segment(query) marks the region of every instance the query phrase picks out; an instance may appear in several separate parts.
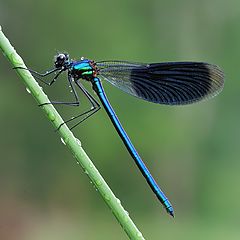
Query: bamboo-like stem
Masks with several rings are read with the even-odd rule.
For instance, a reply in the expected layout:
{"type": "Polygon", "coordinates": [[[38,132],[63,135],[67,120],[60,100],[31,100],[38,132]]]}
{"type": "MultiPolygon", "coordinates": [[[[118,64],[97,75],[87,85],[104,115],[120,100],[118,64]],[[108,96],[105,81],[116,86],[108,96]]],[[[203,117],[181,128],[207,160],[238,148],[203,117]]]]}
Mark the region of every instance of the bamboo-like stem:
{"type": "MultiPolygon", "coordinates": [[[[114,215],[130,239],[144,240],[144,238],[141,232],[139,231],[130,217],[127,211],[125,211],[121,204],[119,199],[115,197],[112,191],[98,171],[81,146],[81,142],[77,139],[65,124],[59,129],[58,132],[64,143],[69,148],[79,164],[80,164],[91,181],[93,183],[105,202],[111,210],[114,215]]],[[[31,74],[28,70],[17,69],[17,71],[29,91],[36,100],[38,104],[49,102],[48,98],[31,74]]],[[[0,47],[7,59],[12,63],[13,67],[26,67],[21,57],[17,53],[4,34],[0,25],[0,47]]],[[[52,123],[56,130],[63,121],[61,117],[52,104],[42,106],[42,110],[43,110],[47,117],[52,123]]]]}

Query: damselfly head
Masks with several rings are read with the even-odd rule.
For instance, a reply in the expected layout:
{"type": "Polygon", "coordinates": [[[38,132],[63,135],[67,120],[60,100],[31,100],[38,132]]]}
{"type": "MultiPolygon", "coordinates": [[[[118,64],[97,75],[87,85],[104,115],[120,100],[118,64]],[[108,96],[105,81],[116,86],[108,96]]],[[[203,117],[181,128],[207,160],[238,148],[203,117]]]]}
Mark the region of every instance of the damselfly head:
{"type": "Polygon", "coordinates": [[[63,68],[67,67],[67,66],[69,63],[69,55],[66,53],[60,53],[55,56],[55,59],[54,63],[56,68],[63,68]]]}

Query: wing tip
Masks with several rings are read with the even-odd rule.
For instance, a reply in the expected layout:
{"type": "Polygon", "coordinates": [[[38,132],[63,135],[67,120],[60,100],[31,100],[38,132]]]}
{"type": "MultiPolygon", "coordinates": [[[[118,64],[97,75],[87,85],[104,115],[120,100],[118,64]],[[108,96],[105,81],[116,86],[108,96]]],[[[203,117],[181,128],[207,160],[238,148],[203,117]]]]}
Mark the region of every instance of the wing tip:
{"type": "Polygon", "coordinates": [[[206,64],[205,67],[207,68],[208,72],[208,78],[210,81],[210,85],[209,91],[210,97],[213,97],[219,94],[223,89],[225,81],[225,76],[224,72],[219,66],[211,64],[206,64]]]}

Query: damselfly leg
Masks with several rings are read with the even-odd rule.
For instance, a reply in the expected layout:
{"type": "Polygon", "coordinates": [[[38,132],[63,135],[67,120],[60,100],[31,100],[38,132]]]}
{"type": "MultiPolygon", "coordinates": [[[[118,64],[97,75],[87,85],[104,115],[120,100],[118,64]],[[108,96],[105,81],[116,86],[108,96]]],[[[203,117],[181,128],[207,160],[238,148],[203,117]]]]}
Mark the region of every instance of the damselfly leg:
{"type": "MultiPolygon", "coordinates": [[[[39,106],[42,106],[50,104],[57,105],[62,105],[79,106],[80,104],[79,98],[76,90],[73,83],[74,82],[87,98],[91,104],[91,108],[88,110],[78,115],[74,116],[60,124],[58,128],[57,127],[57,132],[61,127],[61,126],[65,124],[75,120],[81,117],[83,117],[82,119],[70,128],[71,129],[72,129],[77,126],[85,120],[91,116],[98,111],[101,107],[97,101],[94,98],[83,86],[79,81],[74,81],[74,80],[69,72],[68,75],[68,80],[71,91],[74,96],[75,100],[75,102],[56,101],[52,101],[47,103],[39,104],[39,106]]],[[[13,69],[21,69],[30,71],[32,75],[45,84],[49,86],[56,82],[57,79],[64,70],[65,69],[60,69],[60,70],[57,68],[49,70],[44,73],[40,73],[31,69],[20,67],[16,67],[13,69]],[[59,71],[50,82],[45,81],[43,78],[56,72],[57,71],[59,71]]]]}
{"type": "Polygon", "coordinates": [[[12,69],[19,69],[28,70],[32,75],[45,84],[49,86],[50,86],[55,82],[58,77],[58,76],[64,71],[58,68],[56,68],[48,70],[44,73],[40,73],[31,69],[22,67],[15,67],[12,69]],[[52,82],[48,82],[44,81],[43,77],[45,77],[52,74],[53,73],[57,71],[59,71],[56,75],[51,81],[52,82]]]}
{"type": "Polygon", "coordinates": [[[82,119],[70,128],[71,129],[75,128],[77,126],[85,120],[97,112],[101,107],[99,103],[95,99],[83,86],[79,81],[75,81],[76,84],[79,88],[82,91],[89,101],[91,103],[92,107],[88,110],[76,116],[75,116],[61,124],[58,129],[65,123],[67,123],[76,119],[82,116],[85,116],[82,119]]]}

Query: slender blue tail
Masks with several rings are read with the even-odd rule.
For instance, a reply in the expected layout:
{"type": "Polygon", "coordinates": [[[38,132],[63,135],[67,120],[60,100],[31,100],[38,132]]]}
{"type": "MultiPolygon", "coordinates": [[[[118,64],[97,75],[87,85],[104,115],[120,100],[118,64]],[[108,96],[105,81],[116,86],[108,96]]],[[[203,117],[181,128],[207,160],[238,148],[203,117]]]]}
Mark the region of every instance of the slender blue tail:
{"type": "Polygon", "coordinates": [[[129,138],[118,119],[116,115],[107,98],[99,78],[94,78],[93,83],[93,87],[106,111],[123,142],[137,165],[143,176],[144,176],[152,190],[156,195],[159,200],[163,205],[168,213],[172,216],[174,217],[174,211],[172,206],[170,202],[162,191],[159,187],[155,181],[139,155],[131,142],[129,138]]]}

